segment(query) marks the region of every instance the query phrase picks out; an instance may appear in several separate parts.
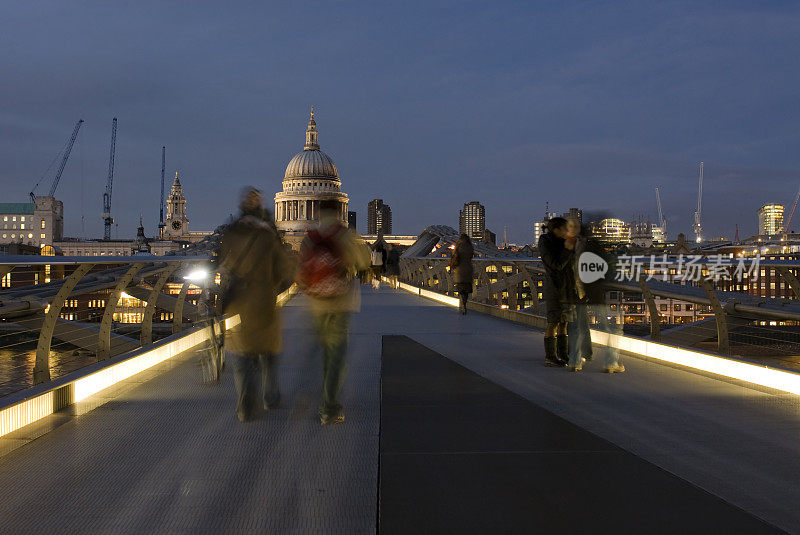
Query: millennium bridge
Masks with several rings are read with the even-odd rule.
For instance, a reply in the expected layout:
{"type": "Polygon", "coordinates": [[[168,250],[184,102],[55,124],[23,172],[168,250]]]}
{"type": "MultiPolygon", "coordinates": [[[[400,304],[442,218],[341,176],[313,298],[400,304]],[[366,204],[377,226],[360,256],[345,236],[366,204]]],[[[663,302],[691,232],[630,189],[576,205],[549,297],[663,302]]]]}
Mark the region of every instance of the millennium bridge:
{"type": "MultiPolygon", "coordinates": [[[[196,275],[209,261],[203,251],[164,257],[0,257],[0,281],[25,281],[0,287],[0,515],[4,533],[608,533],[800,533],[800,341],[797,335],[800,301],[758,298],[707,282],[696,285],[640,279],[615,282],[615,291],[650,304],[649,328],[616,334],[592,330],[595,355],[608,345],[621,348],[626,374],[603,374],[599,357],[578,373],[543,366],[543,312],[536,296],[543,270],[538,258],[500,255],[478,249],[476,289],[466,317],[458,314],[445,254],[454,237],[440,228],[431,228],[401,256],[400,281],[388,281],[378,290],[362,285],[362,311],[353,317],[343,398],[347,421],[337,426],[320,426],[316,413],[321,387],[321,357],[315,342],[307,297],[288,289],[281,297],[284,346],[279,365],[282,405],[244,424],[237,421],[232,373],[224,370],[218,381],[208,381],[206,364],[216,341],[238,318],[209,319],[201,296],[214,282],[196,275]],[[657,299],[672,299],[704,308],[704,318],[686,325],[668,327],[658,317],[657,299]],[[134,303],[126,322],[117,304],[134,303]]],[[[794,289],[800,264],[777,261],[772,265],[794,289]]]]}

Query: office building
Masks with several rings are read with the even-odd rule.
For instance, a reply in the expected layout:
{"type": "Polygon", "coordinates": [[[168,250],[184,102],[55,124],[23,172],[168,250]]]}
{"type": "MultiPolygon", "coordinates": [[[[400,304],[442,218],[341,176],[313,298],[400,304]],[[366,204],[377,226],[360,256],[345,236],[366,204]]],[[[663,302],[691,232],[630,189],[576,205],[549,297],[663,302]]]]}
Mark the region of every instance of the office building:
{"type": "Polygon", "coordinates": [[[777,204],[767,204],[758,209],[758,230],[757,234],[770,236],[778,234],[783,232],[784,220],[784,206],[777,204]]]}
{"type": "Polygon", "coordinates": [[[368,203],[367,212],[367,234],[372,235],[382,234],[387,235],[392,235],[392,214],[390,206],[384,203],[382,199],[375,199],[368,203]]]}
{"type": "Polygon", "coordinates": [[[462,234],[467,234],[471,239],[484,240],[484,233],[486,226],[485,207],[477,200],[464,204],[463,209],[459,211],[459,232],[462,234]]]}

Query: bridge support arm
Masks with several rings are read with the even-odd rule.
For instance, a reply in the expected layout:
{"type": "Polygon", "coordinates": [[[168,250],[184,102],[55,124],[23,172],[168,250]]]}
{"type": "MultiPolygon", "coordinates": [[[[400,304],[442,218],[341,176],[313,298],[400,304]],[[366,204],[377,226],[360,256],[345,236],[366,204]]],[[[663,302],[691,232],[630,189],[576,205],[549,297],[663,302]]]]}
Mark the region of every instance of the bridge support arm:
{"type": "Polygon", "coordinates": [[[776,269],[780,274],[783,279],[788,283],[796,299],[800,299],[800,282],[797,277],[797,276],[790,272],[788,267],[781,266],[780,267],[776,267],[776,269]]]}
{"type": "Polygon", "coordinates": [[[129,286],[133,279],[145,265],[145,263],[134,263],[118,282],[107,299],[99,331],[97,360],[105,360],[111,357],[111,331],[114,312],[121,296],[122,292],[129,286]]]}
{"type": "Polygon", "coordinates": [[[648,309],[650,321],[651,340],[657,341],[661,339],[660,323],[661,321],[659,312],[657,308],[653,294],[646,282],[645,276],[643,274],[639,280],[639,285],[641,289],[644,300],[648,309]]]}
{"type": "Polygon", "coordinates": [[[190,283],[186,280],[182,286],[173,311],[173,322],[172,333],[179,333],[182,329],[183,307],[190,283]]]}
{"type": "Polygon", "coordinates": [[[95,264],[80,264],[72,274],[67,278],[50,304],[41,329],[37,345],[34,370],[34,385],[50,381],[50,372],[49,359],[53,332],[62,309],[67,299],[77,284],[95,264]]]}
{"type": "Polygon", "coordinates": [[[719,300],[717,293],[709,280],[702,279],[700,283],[708,298],[715,317],[718,341],[718,352],[725,354],[730,354],[730,347],[729,336],[725,311],[719,300]]]}
{"type": "Polygon", "coordinates": [[[140,341],[142,346],[148,345],[152,343],[152,322],[156,307],[156,303],[158,296],[167,280],[177,268],[179,264],[177,263],[171,265],[160,274],[149,295],[142,322],[142,327],[140,341]]]}

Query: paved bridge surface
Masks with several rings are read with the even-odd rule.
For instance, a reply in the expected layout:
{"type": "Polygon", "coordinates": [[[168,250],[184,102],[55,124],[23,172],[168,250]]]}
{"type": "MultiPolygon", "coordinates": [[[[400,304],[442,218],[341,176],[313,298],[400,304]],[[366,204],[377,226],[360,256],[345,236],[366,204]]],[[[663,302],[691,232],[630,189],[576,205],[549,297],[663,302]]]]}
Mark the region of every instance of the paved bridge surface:
{"type": "Polygon", "coordinates": [[[541,366],[541,332],[475,313],[462,318],[451,308],[386,288],[364,289],[362,312],[354,317],[343,401],[347,419],[342,425],[322,427],[317,418],[321,369],[305,298],[295,298],[284,310],[285,349],[280,365],[283,406],[243,425],[235,419],[233,381],[229,370],[220,385],[201,385],[196,355],[185,355],[125,387],[97,409],[70,419],[56,429],[0,458],[0,516],[4,533],[440,533],[530,532],[735,533],[800,532],[800,406],[799,397],[762,390],[631,357],[624,358],[628,373],[607,376],[595,360],[580,375],[541,366]]]}

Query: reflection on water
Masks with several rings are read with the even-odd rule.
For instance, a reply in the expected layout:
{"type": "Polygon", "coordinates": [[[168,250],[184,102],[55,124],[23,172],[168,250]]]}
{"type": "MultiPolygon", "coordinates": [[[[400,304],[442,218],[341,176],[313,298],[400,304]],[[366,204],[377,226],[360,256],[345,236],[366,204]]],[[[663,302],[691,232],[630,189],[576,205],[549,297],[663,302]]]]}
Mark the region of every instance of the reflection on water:
{"type": "MultiPolygon", "coordinates": [[[[33,385],[33,371],[35,363],[36,345],[36,340],[15,343],[12,349],[0,349],[0,397],[29,387],[33,385]]],[[[51,374],[52,378],[60,377],[79,368],[95,362],[94,354],[88,353],[68,344],[59,344],[58,348],[51,350],[50,354],[51,374]]]]}

